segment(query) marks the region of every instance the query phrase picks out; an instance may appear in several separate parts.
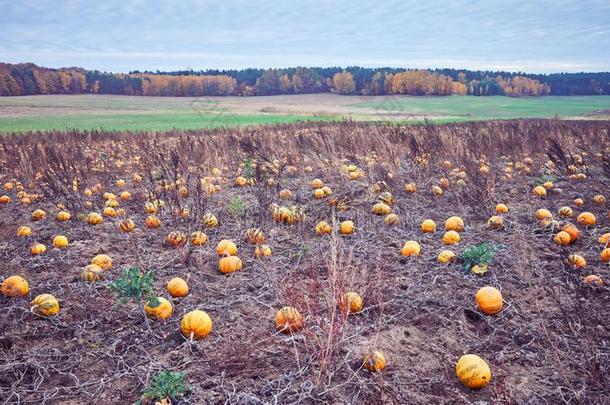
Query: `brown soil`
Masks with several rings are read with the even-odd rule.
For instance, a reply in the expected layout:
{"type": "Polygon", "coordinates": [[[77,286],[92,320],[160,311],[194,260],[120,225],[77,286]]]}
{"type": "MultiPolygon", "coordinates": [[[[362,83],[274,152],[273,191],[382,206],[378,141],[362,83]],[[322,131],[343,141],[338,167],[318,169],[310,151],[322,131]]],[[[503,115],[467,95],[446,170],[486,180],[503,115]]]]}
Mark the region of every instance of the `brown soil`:
{"type": "Polygon", "coordinates": [[[540,120],[408,127],[374,126],[353,123],[293,125],[199,132],[156,134],[63,133],[2,138],[0,181],[20,180],[28,193],[40,193],[42,198],[28,206],[19,203],[14,190],[7,193],[13,201],[0,207],[0,279],[17,273],[28,280],[31,291],[27,299],[0,298],[0,398],[7,403],[125,403],[137,400],[143,388],[159,370],[184,371],[190,391],[182,402],[247,404],[272,403],[607,403],[610,392],[610,288],[585,286],[583,276],[593,273],[610,282],[610,267],[600,261],[599,235],[610,231],[609,204],[594,204],[593,195],[604,194],[610,199],[610,125],[606,122],[566,122],[540,120]],[[152,321],[148,331],[137,303],[121,304],[108,286],[128,265],[155,271],[155,291],[166,298],[165,283],[177,275],[189,281],[190,295],[174,302],[174,315],[166,321],[152,321]],[[120,192],[114,181],[123,177],[133,198],[119,204],[138,226],[131,235],[118,231],[118,218],[94,227],[78,219],[76,214],[103,210],[101,192],[85,199],[82,190],[100,182],[106,191],[120,192]],[[542,230],[532,215],[537,208],[547,208],[562,222],[576,222],[555,215],[561,205],[596,214],[598,224],[591,228],[580,227],[582,238],[564,249],[553,242],[553,230],[542,230]],[[435,261],[439,251],[449,248],[459,255],[465,247],[490,241],[499,248],[487,274],[479,276],[463,271],[460,263],[441,265],[435,261]],[[159,230],[145,229],[143,206],[157,184],[148,173],[152,169],[170,182],[181,172],[191,195],[179,198],[175,191],[157,193],[166,203],[159,230]],[[492,369],[491,384],[477,392],[463,387],[454,375],[455,362],[465,352],[483,357],[492,369]],[[163,241],[170,230],[190,232],[201,227],[203,212],[215,213],[221,227],[205,231],[210,239],[204,247],[171,249],[163,241]],[[209,312],[215,328],[208,338],[191,343],[180,334],[179,321],[186,312],[197,308],[209,312]],[[227,276],[217,272],[216,243],[227,237],[237,242],[244,268],[227,276]],[[285,304],[297,307],[305,317],[305,329],[291,336],[275,332],[274,313],[285,304]],[[379,192],[371,189],[375,183],[390,190],[397,200],[392,210],[400,216],[399,224],[391,227],[370,212],[379,192]],[[485,316],[475,306],[474,293],[485,284],[501,288],[505,308],[495,316],[485,316]],[[98,253],[109,253],[115,264],[103,280],[89,285],[78,278],[83,267],[98,253]],[[60,299],[61,313],[47,320],[29,313],[30,298],[48,292],[60,299]],[[302,206],[307,219],[294,225],[275,224],[268,208],[270,203],[302,206]],[[320,177],[339,199],[347,201],[351,208],[343,213],[312,197],[310,181],[320,177]],[[460,215],[467,223],[460,244],[448,248],[441,243],[443,223],[451,215],[460,215]],[[262,227],[274,254],[269,259],[254,258],[254,248],[243,239],[245,228],[262,227]],[[316,236],[314,226],[321,219],[334,223],[351,218],[358,228],[353,236],[316,236]],[[337,311],[337,297],[346,291],[357,291],[365,300],[364,312],[347,317],[337,311]],[[259,164],[256,186],[233,187],[239,165],[254,158],[259,164]],[[200,177],[210,175],[212,167],[222,168],[222,191],[209,197],[197,191],[200,177]],[[374,348],[387,357],[387,369],[374,374],[362,369],[362,356],[374,348]],[[489,230],[485,222],[499,202],[509,205],[504,230],[489,230]],[[399,254],[404,241],[417,239],[423,248],[420,257],[405,258],[399,254]],[[341,169],[342,158],[361,167],[366,175],[352,182],[341,169]],[[525,157],[533,158],[530,175],[515,167],[509,179],[503,174],[508,162],[524,162],[525,157]],[[589,262],[583,270],[573,269],[564,261],[568,254],[580,252],[589,262]],[[533,196],[531,187],[552,178],[554,185],[545,199],[533,196]],[[466,186],[459,186],[451,171],[440,164],[446,159],[466,173],[466,186]],[[55,221],[57,203],[65,204],[74,218],[65,224],[55,221]],[[418,226],[426,217],[435,220],[439,228],[435,234],[423,234],[418,226]],[[70,246],[63,251],[50,247],[56,234],[68,235],[70,246]],[[28,247],[36,239],[49,247],[45,255],[31,256],[28,247]],[[437,198],[429,190],[445,176],[452,184],[437,198]],[[26,240],[14,236],[18,225],[32,226],[33,236],[26,240]],[[588,176],[584,181],[571,180],[566,169],[571,165],[588,176]],[[485,177],[474,160],[485,155],[492,172],[485,177]],[[269,174],[260,167],[278,158],[280,174],[269,174]],[[179,206],[191,209],[191,219],[178,219],[173,211],[179,206]],[[33,223],[30,217],[35,208],[47,210],[47,218],[33,223]],[[294,198],[283,202],[277,195],[283,187],[292,190],[294,198]],[[74,175],[81,179],[79,193],[69,192],[74,175]],[[404,184],[413,181],[419,189],[414,195],[404,191],[404,184]],[[298,175],[290,175],[285,163],[298,167],[298,175]],[[145,177],[142,183],[131,182],[133,172],[145,177]],[[585,199],[584,207],[573,206],[576,196],[585,199]],[[277,186],[266,186],[268,176],[277,179],[277,186]],[[557,169],[543,168],[550,158],[557,169]]]}

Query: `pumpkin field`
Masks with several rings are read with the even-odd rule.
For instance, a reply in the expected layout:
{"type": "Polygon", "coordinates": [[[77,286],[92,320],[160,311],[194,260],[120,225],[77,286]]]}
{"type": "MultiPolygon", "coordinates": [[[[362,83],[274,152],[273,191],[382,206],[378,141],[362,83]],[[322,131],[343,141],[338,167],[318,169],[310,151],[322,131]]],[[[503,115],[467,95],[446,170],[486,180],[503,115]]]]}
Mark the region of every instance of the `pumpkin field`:
{"type": "Polygon", "coordinates": [[[603,404],[610,396],[610,121],[526,119],[409,126],[355,122],[307,122],[208,130],[156,132],[56,131],[3,135],[0,144],[0,403],[141,404],[373,404],[456,403],[603,404]]]}

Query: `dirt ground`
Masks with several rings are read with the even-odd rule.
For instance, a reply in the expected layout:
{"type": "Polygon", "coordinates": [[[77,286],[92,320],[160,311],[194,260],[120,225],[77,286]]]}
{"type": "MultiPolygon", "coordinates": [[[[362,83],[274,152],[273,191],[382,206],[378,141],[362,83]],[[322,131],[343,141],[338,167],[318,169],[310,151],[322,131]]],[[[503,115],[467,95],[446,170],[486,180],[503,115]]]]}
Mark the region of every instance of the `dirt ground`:
{"type": "Polygon", "coordinates": [[[599,236],[610,231],[609,203],[595,204],[592,197],[601,193],[610,199],[610,125],[606,122],[564,122],[543,120],[412,127],[376,126],[356,123],[310,124],[228,130],[156,134],[56,133],[43,139],[32,136],[2,138],[0,181],[20,180],[28,194],[41,194],[30,206],[20,203],[15,190],[0,192],[11,196],[11,203],[0,205],[0,280],[15,274],[28,279],[31,294],[25,299],[0,298],[0,401],[4,403],[132,403],[159,370],[185,371],[189,393],[173,403],[287,404],[524,403],[608,403],[610,387],[610,288],[585,285],[582,277],[593,273],[610,282],[610,267],[601,261],[599,236]],[[173,317],[145,325],[138,303],[119,304],[116,294],[107,287],[129,265],[155,272],[155,293],[170,298],[164,287],[171,277],[182,277],[189,283],[190,295],[173,301],[173,317]],[[131,191],[132,198],[119,204],[138,227],[126,235],[117,228],[122,218],[108,218],[94,227],[82,220],[82,214],[103,209],[102,191],[85,198],[83,190],[98,183],[108,192],[131,191]],[[492,243],[498,250],[486,274],[477,277],[458,262],[442,265],[435,261],[440,250],[451,249],[459,256],[466,247],[484,242],[492,243]],[[458,381],[454,369],[457,359],[468,352],[482,356],[493,370],[491,384],[480,390],[469,390],[458,381]],[[558,227],[577,218],[560,218],[556,213],[561,206],[594,213],[598,224],[580,228],[581,236],[573,245],[562,247],[552,241],[558,227]],[[194,308],[209,312],[215,326],[207,339],[191,342],[179,332],[180,317],[194,308]],[[222,238],[236,241],[244,269],[228,275],[218,272],[215,246],[222,238]],[[495,316],[484,315],[476,307],[473,294],[486,284],[501,289],[505,308],[495,316]],[[304,329],[292,335],[275,331],[275,311],[286,305],[297,307],[304,317],[304,329]],[[190,232],[202,228],[210,238],[204,246],[172,249],[163,241],[170,231],[190,232]],[[115,263],[100,282],[86,283],[79,278],[83,268],[97,254],[108,253],[115,263]],[[391,211],[399,216],[399,224],[390,227],[370,211],[381,191],[390,191],[396,200],[391,211]],[[30,313],[30,299],[41,293],[51,293],[60,300],[60,313],[49,319],[30,313]],[[269,258],[256,258],[243,233],[249,227],[261,227],[274,254],[269,258]],[[444,220],[458,214],[467,224],[458,245],[444,246],[442,240],[444,220]],[[146,229],[144,206],[152,193],[166,202],[159,229],[146,229]],[[307,217],[292,225],[275,223],[269,205],[299,206],[307,217]],[[349,317],[337,310],[338,297],[347,291],[356,291],[364,298],[364,311],[349,317]],[[373,349],[385,353],[388,368],[377,374],[362,369],[362,357],[373,349]],[[211,195],[198,192],[201,177],[211,176],[214,166],[223,170],[217,179],[222,191],[211,195]],[[509,205],[502,230],[492,230],[485,224],[499,202],[509,205]],[[190,196],[181,198],[175,190],[158,191],[159,179],[184,181],[190,196]],[[331,197],[315,200],[310,182],[317,177],[332,189],[331,197]],[[550,209],[558,223],[544,229],[533,216],[538,208],[550,209]],[[236,188],[233,183],[238,174],[245,175],[254,161],[256,185],[236,188]],[[403,257],[400,250],[406,240],[417,240],[423,249],[419,257],[403,257]],[[574,269],[564,261],[570,253],[580,253],[588,260],[585,269],[574,269]],[[338,222],[349,219],[357,225],[352,236],[337,235],[338,222]],[[315,235],[314,226],[323,219],[335,226],[332,235],[315,235]],[[215,213],[221,226],[206,230],[200,219],[204,213],[215,213]],[[64,204],[74,217],[69,222],[56,222],[57,204],[64,204]],[[365,175],[359,180],[349,180],[344,165],[355,164],[365,175]],[[439,227],[432,235],[420,232],[420,223],[430,217],[439,227]],[[60,233],[71,240],[67,249],[52,248],[51,240],[60,233]],[[533,186],[553,181],[545,199],[532,194],[533,186]],[[28,250],[35,240],[48,246],[45,254],[33,257],[28,250]],[[450,182],[440,197],[429,191],[444,178],[450,182]],[[33,235],[25,239],[15,236],[20,225],[31,226],[33,235]],[[48,213],[43,221],[32,221],[31,213],[39,207],[48,213]],[[348,205],[345,212],[329,205],[332,196],[348,205]],[[569,166],[586,175],[586,180],[570,179],[569,166]],[[280,200],[278,192],[286,188],[292,191],[291,199],[280,200]],[[174,210],[188,207],[190,218],[179,218],[174,210]],[[480,158],[491,170],[487,176],[478,171],[480,158]],[[403,185],[413,181],[419,191],[408,194],[403,185]],[[71,191],[73,177],[81,179],[77,193],[71,191]],[[280,169],[262,170],[276,160],[280,169]],[[142,183],[131,180],[135,172],[143,177],[142,183]],[[126,187],[117,187],[116,179],[126,179],[126,187]],[[573,199],[583,198],[584,206],[576,207],[573,199]],[[457,184],[463,171],[466,184],[457,184]]]}

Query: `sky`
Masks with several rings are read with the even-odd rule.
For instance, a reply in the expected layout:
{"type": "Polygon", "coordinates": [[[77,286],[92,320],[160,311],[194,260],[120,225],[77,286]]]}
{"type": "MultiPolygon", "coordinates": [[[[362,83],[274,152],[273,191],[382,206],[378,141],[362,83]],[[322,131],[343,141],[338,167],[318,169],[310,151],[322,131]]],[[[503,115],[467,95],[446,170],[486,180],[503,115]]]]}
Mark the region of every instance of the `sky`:
{"type": "Polygon", "coordinates": [[[118,72],[137,70],[172,70],[222,68],[312,66],[347,66],[427,68],[448,67],[470,69],[520,71],[536,73],[588,71],[610,71],[610,0],[427,0],[410,1],[317,0],[285,1],[278,0],[166,1],[114,0],[94,1],[0,0],[0,62],[30,62],[49,67],[78,66],[90,69],[118,72]]]}

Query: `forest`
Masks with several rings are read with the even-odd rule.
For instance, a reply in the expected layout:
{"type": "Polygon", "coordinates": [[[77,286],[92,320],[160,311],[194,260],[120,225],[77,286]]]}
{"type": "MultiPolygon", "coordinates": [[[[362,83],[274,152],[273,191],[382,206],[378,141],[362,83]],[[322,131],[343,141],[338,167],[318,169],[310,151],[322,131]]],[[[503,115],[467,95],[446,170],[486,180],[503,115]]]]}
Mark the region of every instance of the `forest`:
{"type": "Polygon", "coordinates": [[[115,73],[72,67],[58,69],[41,67],[31,63],[15,64],[0,63],[0,96],[40,95],[49,94],[108,94],[154,96],[243,96],[324,93],[347,95],[457,95],[491,96],[496,95],[514,97],[556,95],[610,95],[610,72],[538,74],[448,69],[415,69],[347,67],[303,67],[276,69],[263,69],[179,71],[168,72],[134,71],[127,73],[115,73]]]}

